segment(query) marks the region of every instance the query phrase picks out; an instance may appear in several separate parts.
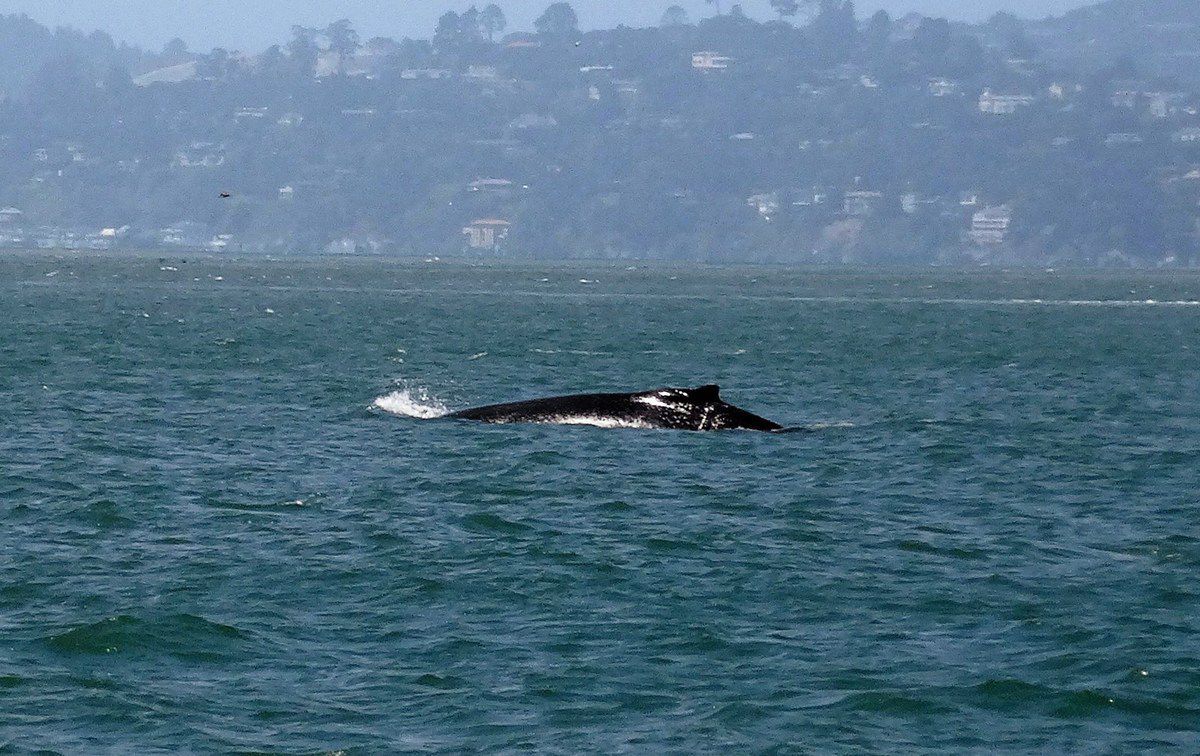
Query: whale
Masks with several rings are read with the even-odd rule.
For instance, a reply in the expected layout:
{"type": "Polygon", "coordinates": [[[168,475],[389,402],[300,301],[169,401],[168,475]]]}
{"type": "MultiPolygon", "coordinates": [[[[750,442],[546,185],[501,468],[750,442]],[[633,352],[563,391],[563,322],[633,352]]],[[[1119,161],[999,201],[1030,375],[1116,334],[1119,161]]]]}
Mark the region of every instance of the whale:
{"type": "Polygon", "coordinates": [[[783,431],[784,426],[722,401],[718,385],[706,385],[695,388],[666,388],[630,393],[602,393],[569,395],[485,406],[451,413],[446,416],[451,419],[497,424],[529,423],[534,424],[589,425],[610,428],[664,429],[694,431],[714,431],[737,430],[768,432],[783,431]]]}

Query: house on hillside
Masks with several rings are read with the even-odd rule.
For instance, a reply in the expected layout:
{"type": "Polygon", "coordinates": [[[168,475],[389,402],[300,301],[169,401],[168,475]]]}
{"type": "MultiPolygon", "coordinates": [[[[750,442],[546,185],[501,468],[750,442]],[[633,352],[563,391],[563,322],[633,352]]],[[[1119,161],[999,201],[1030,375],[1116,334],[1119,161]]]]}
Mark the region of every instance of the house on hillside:
{"type": "Polygon", "coordinates": [[[256,121],[260,121],[266,118],[269,109],[265,107],[243,107],[234,114],[234,120],[238,123],[251,123],[256,121]]]}
{"type": "Polygon", "coordinates": [[[1121,109],[1134,109],[1136,106],[1140,97],[1140,92],[1137,90],[1117,90],[1111,94],[1110,101],[1113,107],[1121,109]]]}
{"type": "Polygon", "coordinates": [[[1013,220],[1013,211],[1007,204],[983,209],[973,215],[969,235],[970,239],[978,245],[995,245],[1004,243],[1007,239],[1013,220]]]}
{"type": "Polygon", "coordinates": [[[793,195],[792,207],[806,209],[817,208],[827,205],[829,198],[829,192],[821,187],[814,186],[808,189],[796,190],[793,195]]]}
{"type": "Polygon", "coordinates": [[[466,239],[466,247],[470,250],[479,252],[486,251],[493,252],[498,251],[502,242],[507,238],[511,226],[510,222],[500,219],[485,218],[474,220],[461,230],[466,239]]]}
{"type": "Polygon", "coordinates": [[[1148,110],[1151,116],[1157,119],[1165,119],[1178,112],[1186,102],[1188,96],[1181,92],[1160,92],[1147,92],[1148,110]]]}
{"type": "Polygon", "coordinates": [[[226,160],[223,147],[210,142],[196,142],[180,149],[176,153],[174,162],[176,166],[189,169],[212,168],[224,165],[226,160]]]}
{"type": "Polygon", "coordinates": [[[450,69],[431,68],[423,68],[421,69],[405,69],[401,71],[400,78],[406,80],[437,80],[453,78],[454,74],[450,69]]]}
{"type": "Polygon", "coordinates": [[[1193,144],[1200,143],[1200,127],[1189,127],[1176,131],[1172,136],[1172,140],[1177,143],[1184,144],[1193,144]]]}
{"type": "Polygon", "coordinates": [[[167,247],[189,249],[198,249],[204,247],[210,238],[209,229],[205,225],[192,221],[182,221],[172,226],[160,229],[156,234],[156,241],[162,246],[167,247]]]}
{"type": "Polygon", "coordinates": [[[921,213],[936,212],[939,206],[943,204],[937,197],[931,197],[923,195],[915,191],[908,191],[901,196],[900,203],[902,212],[908,215],[916,215],[921,213]]]}
{"type": "Polygon", "coordinates": [[[1122,133],[1111,133],[1106,136],[1104,141],[1105,147],[1117,147],[1141,144],[1145,141],[1144,137],[1136,133],[1120,132],[1122,133]]]}
{"type": "Polygon", "coordinates": [[[385,240],[373,234],[356,232],[330,241],[326,246],[324,251],[328,254],[350,255],[357,254],[377,254],[385,245],[385,240]]]}
{"type": "Polygon", "coordinates": [[[854,190],[845,193],[843,199],[843,213],[850,217],[866,217],[874,215],[881,207],[883,203],[883,193],[875,191],[854,190]]]}
{"type": "Polygon", "coordinates": [[[947,97],[959,95],[961,91],[961,83],[955,80],[944,78],[936,78],[930,80],[928,84],[928,90],[930,95],[934,97],[947,97]]]}
{"type": "Polygon", "coordinates": [[[777,192],[754,194],[747,198],[747,205],[755,209],[760,216],[765,220],[769,221],[780,210],[780,201],[777,192]]]}
{"type": "Polygon", "coordinates": [[[558,123],[557,119],[550,115],[543,115],[535,113],[526,113],[509,122],[508,127],[509,131],[518,130],[526,130],[549,129],[557,127],[558,123]]]}
{"type": "Polygon", "coordinates": [[[540,40],[534,34],[526,32],[517,32],[507,36],[503,41],[505,49],[517,51],[536,49],[542,47],[540,40]]]}
{"type": "Polygon", "coordinates": [[[499,80],[499,73],[496,66],[470,64],[465,74],[466,78],[481,80],[499,80]]]}
{"type": "Polygon", "coordinates": [[[978,106],[981,113],[993,115],[1008,115],[1015,114],[1019,109],[1031,106],[1034,101],[1034,97],[1030,95],[1018,94],[995,94],[986,89],[980,96],[978,106]]]}
{"type": "Polygon", "coordinates": [[[133,78],[133,83],[138,87],[144,88],[157,84],[178,84],[198,78],[198,65],[196,61],[190,61],[185,63],[159,68],[133,78]]]}
{"type": "Polygon", "coordinates": [[[692,65],[693,69],[705,72],[727,70],[734,61],[732,58],[713,51],[700,51],[694,53],[692,57],[692,65]]]}
{"type": "Polygon", "coordinates": [[[468,185],[469,191],[475,193],[498,194],[507,194],[513,187],[513,181],[501,178],[480,178],[473,181],[468,185]]]}

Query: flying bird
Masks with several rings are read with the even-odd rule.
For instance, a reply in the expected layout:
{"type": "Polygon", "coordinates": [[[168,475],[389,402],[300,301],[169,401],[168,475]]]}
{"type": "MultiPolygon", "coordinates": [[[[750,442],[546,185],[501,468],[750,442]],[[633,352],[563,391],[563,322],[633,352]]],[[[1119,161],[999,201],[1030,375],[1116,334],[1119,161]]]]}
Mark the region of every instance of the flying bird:
{"type": "Polygon", "coordinates": [[[218,195],[223,199],[227,199],[231,197],[231,193],[223,191],[218,195]]]}

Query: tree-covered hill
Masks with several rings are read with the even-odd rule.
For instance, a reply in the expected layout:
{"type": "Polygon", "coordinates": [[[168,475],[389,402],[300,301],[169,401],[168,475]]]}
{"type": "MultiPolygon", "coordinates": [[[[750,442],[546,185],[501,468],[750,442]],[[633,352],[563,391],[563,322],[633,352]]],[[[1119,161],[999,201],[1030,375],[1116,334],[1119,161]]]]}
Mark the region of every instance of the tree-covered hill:
{"type": "Polygon", "coordinates": [[[1109,0],[1097,5],[1082,8],[1058,18],[1031,24],[1031,33],[1045,45],[1047,54],[1064,64],[1092,66],[1122,59],[1137,61],[1145,72],[1177,77],[1192,84],[1200,84],[1200,3],[1193,0],[1109,0]]]}
{"type": "Polygon", "coordinates": [[[444,15],[429,40],[360,39],[349,23],[295,29],[291,39],[260,53],[192,52],[176,41],[158,53],[117,46],[103,36],[45,30],[23,17],[0,18],[0,39],[24,39],[24,57],[0,56],[0,79],[10,84],[0,108],[0,245],[107,249],[118,246],[284,253],[374,251],[388,254],[652,258],[810,263],[975,263],[1181,265],[1199,260],[1200,122],[1197,88],[1131,55],[1062,59],[1068,43],[1048,26],[1002,16],[976,28],[923,18],[859,17],[845,0],[779,4],[780,19],[761,24],[732,9],[694,22],[680,8],[667,9],[661,27],[580,32],[570,5],[554,2],[532,32],[508,31],[501,8],[491,5],[444,15]]]}

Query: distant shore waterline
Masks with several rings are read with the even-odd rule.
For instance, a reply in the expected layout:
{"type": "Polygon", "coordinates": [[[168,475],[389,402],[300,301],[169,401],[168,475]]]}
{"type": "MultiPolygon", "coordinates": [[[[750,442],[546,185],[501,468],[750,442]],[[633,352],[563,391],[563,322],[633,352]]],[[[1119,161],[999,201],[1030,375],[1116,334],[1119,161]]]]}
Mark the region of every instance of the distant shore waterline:
{"type": "Polygon", "coordinates": [[[317,251],[283,255],[172,249],[140,248],[101,251],[68,249],[0,248],[0,258],[34,258],[96,260],[142,260],[146,259],[226,261],[247,264],[339,261],[402,266],[433,265],[487,268],[581,268],[593,267],[680,270],[728,269],[766,270],[779,269],[848,274],[913,273],[941,271],[967,275],[989,276],[1017,271],[1047,274],[1088,274],[1100,276],[1200,274],[1200,259],[1192,266],[1129,267],[1086,265],[1070,262],[1052,265],[1044,263],[994,265],[926,264],[882,264],[860,263],[827,264],[802,262],[714,260],[703,261],[632,257],[531,258],[519,257],[488,257],[367,253],[333,254],[317,251]]]}

